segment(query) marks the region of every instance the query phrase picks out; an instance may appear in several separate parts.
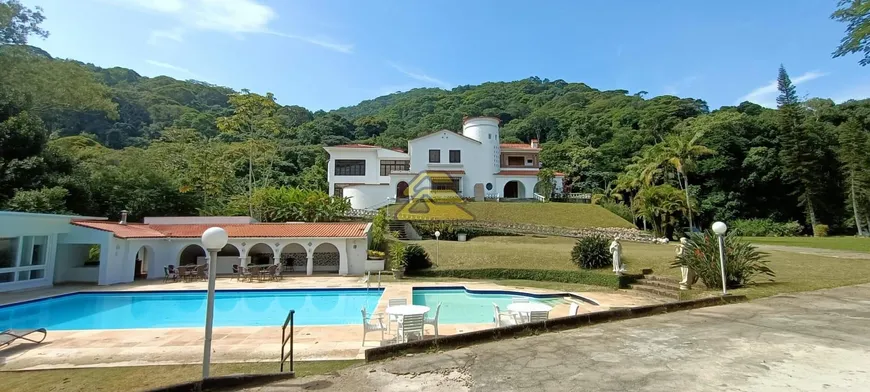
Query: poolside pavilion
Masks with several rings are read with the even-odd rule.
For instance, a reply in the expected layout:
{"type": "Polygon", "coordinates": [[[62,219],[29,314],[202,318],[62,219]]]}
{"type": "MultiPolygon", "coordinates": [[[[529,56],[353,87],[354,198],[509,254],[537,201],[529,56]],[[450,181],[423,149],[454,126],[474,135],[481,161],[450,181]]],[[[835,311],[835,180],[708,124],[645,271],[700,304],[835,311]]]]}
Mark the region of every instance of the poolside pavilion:
{"type": "Polygon", "coordinates": [[[218,274],[231,274],[234,265],[261,264],[282,264],[285,272],[310,275],[315,274],[358,275],[370,270],[383,269],[383,261],[367,261],[370,224],[365,222],[307,223],[259,223],[249,217],[146,217],[143,223],[126,222],[126,218],[114,223],[104,218],[0,211],[0,292],[71,282],[105,285],[131,282],[137,279],[159,279],[164,277],[164,267],[207,263],[207,254],[200,244],[201,233],[209,227],[220,226],[228,232],[229,242],[218,254],[216,266],[218,274]]]}

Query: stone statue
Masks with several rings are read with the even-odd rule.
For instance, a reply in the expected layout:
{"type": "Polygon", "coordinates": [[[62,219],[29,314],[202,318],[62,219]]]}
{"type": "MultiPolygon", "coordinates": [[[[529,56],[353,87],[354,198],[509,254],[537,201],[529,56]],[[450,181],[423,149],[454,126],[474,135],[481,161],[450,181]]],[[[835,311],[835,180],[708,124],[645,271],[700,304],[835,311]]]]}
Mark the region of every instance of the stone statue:
{"type": "MultiPolygon", "coordinates": [[[[680,283],[680,290],[689,290],[693,284],[697,281],[697,277],[692,269],[686,266],[681,266],[680,268],[682,276],[682,279],[680,283]]],[[[682,256],[686,250],[686,246],[689,240],[685,237],[680,238],[680,244],[675,248],[676,256],[678,257],[682,256]]]]}
{"type": "Polygon", "coordinates": [[[609,249],[612,254],[613,258],[613,272],[618,275],[622,275],[625,271],[625,266],[622,261],[621,257],[622,253],[622,247],[619,241],[619,237],[617,235],[614,239],[610,245],[609,249]]]}

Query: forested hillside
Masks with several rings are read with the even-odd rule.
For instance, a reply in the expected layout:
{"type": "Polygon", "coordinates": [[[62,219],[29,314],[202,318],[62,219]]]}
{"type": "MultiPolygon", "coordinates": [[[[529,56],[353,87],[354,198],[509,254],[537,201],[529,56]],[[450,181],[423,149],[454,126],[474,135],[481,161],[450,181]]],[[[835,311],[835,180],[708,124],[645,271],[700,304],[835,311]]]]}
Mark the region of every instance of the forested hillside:
{"type": "Polygon", "coordinates": [[[870,99],[836,104],[827,98],[799,101],[784,69],[780,69],[780,109],[768,109],[749,102],[710,111],[703,99],[669,96],[647,97],[646,92],[602,91],[584,84],[537,78],[459,87],[449,90],[427,88],[392,94],[329,112],[312,112],[300,106],[278,104],[275,97],[188,80],[181,81],[166,77],[147,78],[127,68],[102,68],[70,60],[52,59],[48,53],[27,44],[27,36],[40,33],[24,24],[20,33],[0,37],[0,208],[14,210],[73,213],[115,217],[122,208],[131,210],[133,220],[147,215],[250,214],[258,192],[284,186],[315,190],[326,190],[326,155],[321,146],[357,142],[404,148],[408,139],[440,129],[460,130],[463,116],[488,115],[503,120],[502,142],[542,140],[544,166],[567,173],[568,190],[595,193],[596,200],[648,221],[657,231],[667,232],[690,223],[708,225],[713,219],[766,218],[784,222],[797,220],[811,233],[813,223],[830,225],[833,231],[852,232],[870,221],[870,99]]]}

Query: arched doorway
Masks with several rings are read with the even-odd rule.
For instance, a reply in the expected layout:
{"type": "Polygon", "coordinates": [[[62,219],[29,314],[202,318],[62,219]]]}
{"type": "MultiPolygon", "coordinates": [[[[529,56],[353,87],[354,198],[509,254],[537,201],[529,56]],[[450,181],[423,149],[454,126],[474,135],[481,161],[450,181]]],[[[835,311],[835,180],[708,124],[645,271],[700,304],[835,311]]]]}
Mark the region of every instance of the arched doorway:
{"type": "Polygon", "coordinates": [[[340,254],[337,247],[330,243],[323,243],[314,248],[313,261],[313,272],[339,273],[340,265],[340,254]]]}
{"type": "Polygon", "coordinates": [[[504,187],[504,198],[520,198],[525,197],[525,192],[523,184],[518,181],[514,180],[506,183],[504,187]]]}
{"type": "Polygon", "coordinates": [[[401,181],[397,184],[396,191],[396,199],[405,199],[409,198],[409,189],[408,191],[409,184],[405,181],[401,181]]]}
{"type": "Polygon", "coordinates": [[[267,265],[272,263],[272,258],[274,255],[272,248],[268,245],[263,243],[257,243],[250,248],[248,255],[251,264],[260,265],[267,265]]]}
{"type": "MultiPolygon", "coordinates": [[[[135,262],[134,273],[134,280],[144,279],[148,279],[148,268],[153,264],[154,256],[153,248],[144,244],[139,249],[134,257],[135,262]]],[[[156,277],[156,270],[155,275],[156,277]]]]}
{"type": "Polygon", "coordinates": [[[293,272],[300,272],[305,273],[307,270],[307,251],[303,246],[297,243],[289,243],[281,251],[280,256],[281,262],[284,266],[284,271],[293,272]]]}
{"type": "Polygon", "coordinates": [[[240,251],[235,245],[228,243],[217,253],[217,267],[216,274],[231,274],[234,272],[232,266],[240,264],[240,251]]]}
{"type": "Polygon", "coordinates": [[[198,264],[199,257],[206,258],[206,252],[200,245],[196,244],[192,244],[185,247],[180,253],[178,260],[178,266],[193,265],[198,264]]]}

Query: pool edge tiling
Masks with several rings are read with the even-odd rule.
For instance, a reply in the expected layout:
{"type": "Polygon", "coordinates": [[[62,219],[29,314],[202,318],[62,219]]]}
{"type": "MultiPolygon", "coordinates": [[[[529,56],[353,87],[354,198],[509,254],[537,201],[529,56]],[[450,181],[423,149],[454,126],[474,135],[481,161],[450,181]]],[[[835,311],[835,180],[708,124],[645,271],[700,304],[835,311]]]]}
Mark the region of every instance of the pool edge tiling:
{"type": "MultiPolygon", "coordinates": [[[[195,328],[204,326],[206,290],[90,291],[85,290],[0,305],[0,328],[9,329],[32,328],[46,328],[54,330],[112,330],[162,328],[195,328]]],[[[359,322],[360,311],[363,307],[369,312],[373,311],[383,294],[384,289],[372,288],[294,288],[290,289],[236,289],[216,290],[215,315],[215,327],[257,327],[280,326],[290,309],[296,310],[296,324],[302,326],[352,325],[359,322]]]]}

